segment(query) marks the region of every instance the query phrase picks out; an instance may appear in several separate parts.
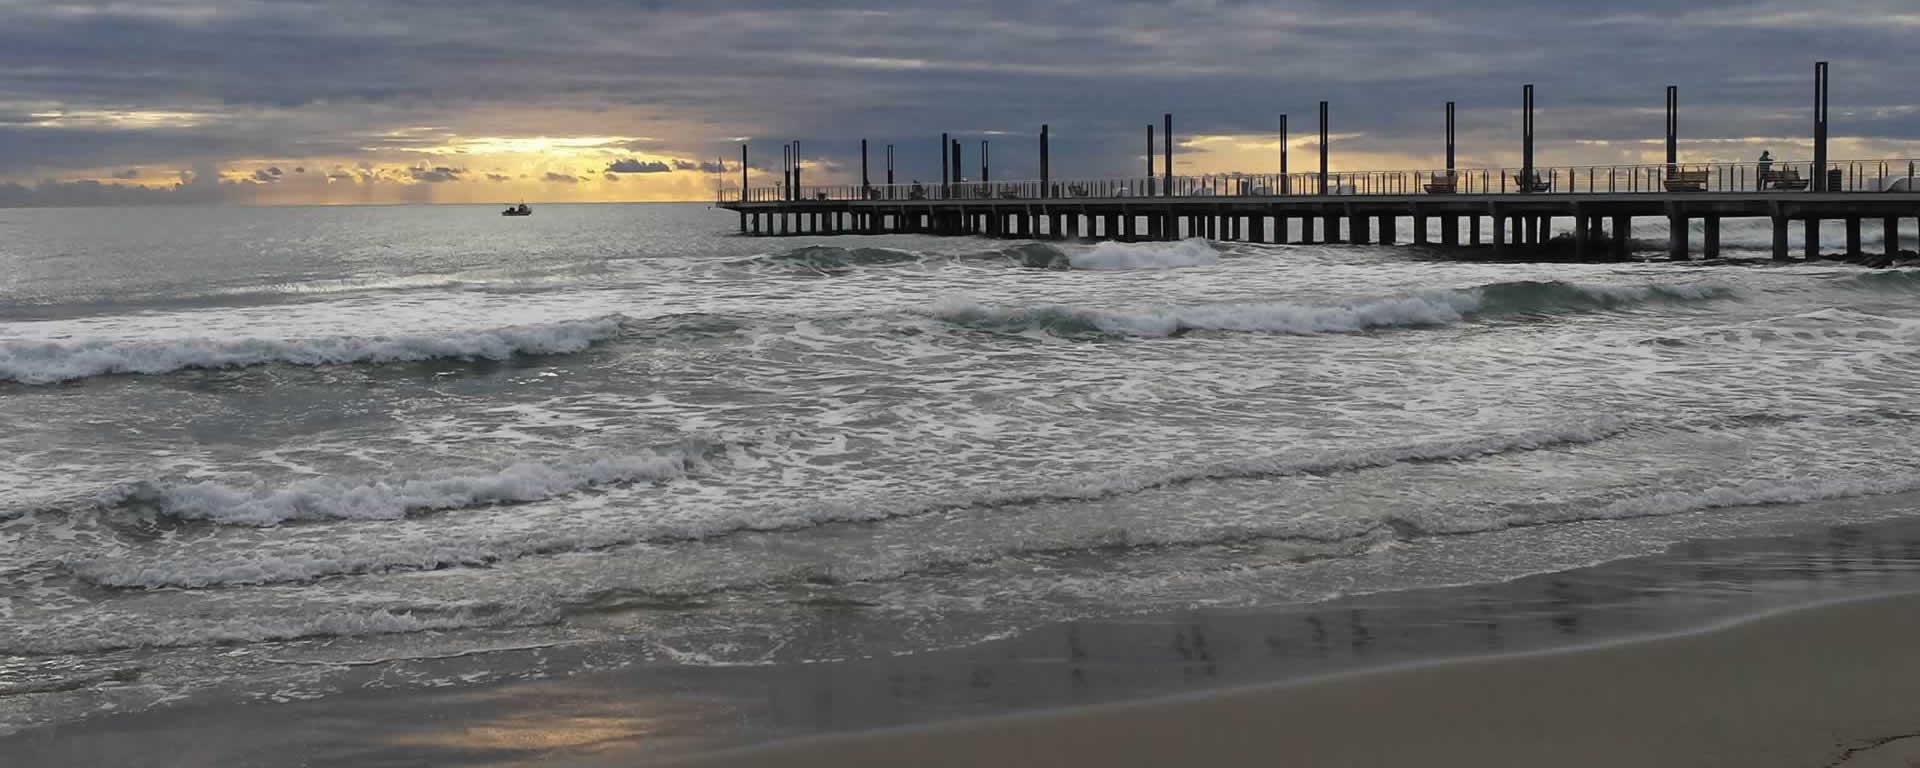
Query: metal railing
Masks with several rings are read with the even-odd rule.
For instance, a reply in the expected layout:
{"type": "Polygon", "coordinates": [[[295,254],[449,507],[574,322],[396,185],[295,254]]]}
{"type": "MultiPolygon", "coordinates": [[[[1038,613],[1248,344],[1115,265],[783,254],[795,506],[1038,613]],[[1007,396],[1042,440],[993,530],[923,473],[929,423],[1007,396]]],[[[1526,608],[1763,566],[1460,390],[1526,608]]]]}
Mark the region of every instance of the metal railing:
{"type": "MultiPolygon", "coordinates": [[[[1708,192],[1803,192],[1816,190],[1814,163],[1807,161],[1746,162],[1563,166],[1555,167],[1341,172],[1329,173],[1323,189],[1319,173],[1271,174],[1228,173],[1166,178],[1141,177],[1038,181],[974,182],[804,186],[792,191],[783,186],[722,189],[716,202],[840,201],[1091,200],[1182,197],[1237,197],[1266,198],[1332,196],[1527,194],[1531,195],[1708,192]]],[[[1907,159],[1828,161],[1826,192],[1920,192],[1920,161],[1907,159]]]]}

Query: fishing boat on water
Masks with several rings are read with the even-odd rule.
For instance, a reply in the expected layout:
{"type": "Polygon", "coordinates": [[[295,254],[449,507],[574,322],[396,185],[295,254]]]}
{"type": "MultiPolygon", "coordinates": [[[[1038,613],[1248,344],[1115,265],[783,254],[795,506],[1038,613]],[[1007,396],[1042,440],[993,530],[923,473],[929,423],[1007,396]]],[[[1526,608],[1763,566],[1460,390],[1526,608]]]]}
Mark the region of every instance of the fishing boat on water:
{"type": "Polygon", "coordinates": [[[532,212],[528,205],[523,202],[515,206],[511,206],[502,211],[501,215],[506,216],[530,216],[532,212]]]}

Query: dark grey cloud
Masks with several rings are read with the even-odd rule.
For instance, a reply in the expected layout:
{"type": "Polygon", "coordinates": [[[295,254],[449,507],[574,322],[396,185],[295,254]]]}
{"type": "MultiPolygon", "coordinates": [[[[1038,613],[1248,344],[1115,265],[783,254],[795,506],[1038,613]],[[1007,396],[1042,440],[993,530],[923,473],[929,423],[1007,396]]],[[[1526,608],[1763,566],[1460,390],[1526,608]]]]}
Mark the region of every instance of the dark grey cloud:
{"type": "Polygon", "coordinates": [[[553,172],[546,172],[543,179],[548,182],[571,184],[577,183],[583,179],[569,174],[564,174],[553,172]]]}
{"type": "Polygon", "coordinates": [[[456,181],[465,173],[465,169],[444,166],[429,167],[417,167],[409,168],[408,172],[412,179],[423,182],[432,183],[440,183],[456,181]]]}
{"type": "Polygon", "coordinates": [[[622,173],[663,173],[670,172],[674,169],[663,161],[652,161],[644,162],[629,158],[625,158],[610,163],[606,170],[609,174],[622,173]]]}
{"type": "Polygon", "coordinates": [[[506,182],[510,181],[512,177],[508,175],[492,173],[484,174],[488,180],[495,182],[506,182]]]}
{"type": "Polygon", "coordinates": [[[704,173],[720,173],[730,171],[736,171],[740,168],[737,163],[729,164],[718,162],[694,162],[676,159],[673,164],[676,170],[687,171],[696,171],[704,173]]]}
{"type": "MultiPolygon", "coordinates": [[[[1313,132],[1316,101],[1331,100],[1335,132],[1358,134],[1334,150],[1437,154],[1441,104],[1459,101],[1462,153],[1470,159],[1516,148],[1519,84],[1538,84],[1543,161],[1613,143],[1659,137],[1662,86],[1681,85],[1683,139],[1806,135],[1812,60],[1834,61],[1834,131],[1837,138],[1919,141],[1905,56],[1920,29],[1911,0],[1836,0],[1816,6],[1782,0],[1472,0],[1436,5],[1426,0],[1153,1],[705,0],[409,1],[183,0],[179,2],[69,5],[0,2],[0,177],[32,179],[67,168],[168,167],[241,158],[329,158],[430,146],[441,139],[397,130],[504,111],[635,110],[650,122],[631,126],[627,150],[729,161],[679,161],[657,171],[737,172],[737,137],[752,137],[752,168],[777,167],[780,141],[798,139],[815,178],[858,176],[858,139],[871,139],[871,177],[883,180],[882,147],[897,144],[900,180],[939,178],[941,131],[963,138],[969,175],[978,171],[978,140],[992,140],[995,178],[1020,178],[1037,172],[1037,126],[1051,123],[1056,176],[1135,173],[1146,124],[1175,111],[1178,135],[1270,133],[1284,111],[1297,137],[1313,132]],[[45,120],[49,110],[207,113],[192,125],[45,120]]],[[[527,135],[557,132],[552,123],[522,122],[515,129],[527,135]]],[[[1687,151],[1750,154],[1704,142],[1687,151]]]]}

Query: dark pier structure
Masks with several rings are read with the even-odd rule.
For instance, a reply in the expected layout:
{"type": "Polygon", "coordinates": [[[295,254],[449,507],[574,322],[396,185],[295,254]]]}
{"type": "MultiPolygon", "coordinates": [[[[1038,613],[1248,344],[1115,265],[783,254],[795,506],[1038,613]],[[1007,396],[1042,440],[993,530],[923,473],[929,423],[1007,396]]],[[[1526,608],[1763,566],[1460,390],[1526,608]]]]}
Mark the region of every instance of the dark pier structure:
{"type": "Polygon", "coordinates": [[[1577,259],[1631,256],[1634,219],[1663,216],[1669,224],[1668,256],[1684,260],[1693,255],[1692,223],[1700,222],[1699,254],[1718,257],[1723,218],[1763,218],[1772,222],[1774,258],[1791,259],[1789,229],[1799,223],[1806,257],[1820,256],[1820,222],[1844,221],[1847,256],[1862,256],[1862,227],[1878,219],[1886,256],[1900,253],[1899,219],[1920,217],[1920,182],[1912,159],[1828,160],[1828,66],[1816,63],[1812,160],[1682,163],[1678,149],[1678,87],[1666,87],[1666,158],[1659,164],[1538,167],[1534,156],[1534,86],[1523,86],[1521,115],[1522,163],[1520,168],[1456,169],[1455,103],[1445,103],[1445,169],[1411,171],[1329,171],[1329,103],[1319,102],[1319,163],[1316,173],[1293,173],[1288,169],[1287,115],[1280,115],[1279,173],[1175,176],[1173,114],[1163,115],[1159,158],[1154,155],[1155,126],[1148,126],[1146,176],[1062,181],[1049,172],[1050,127],[1040,126],[1038,179],[1019,181],[990,181],[987,142],[981,142],[979,179],[962,180],[961,143],[942,133],[940,184],[895,184],[893,145],[886,146],[886,184],[872,184],[866,169],[866,142],[861,140],[862,168],[858,185],[803,186],[798,142],[786,145],[783,185],[753,189],[746,185],[746,147],[742,147],[741,187],[721,191],[718,206],[738,212],[743,235],[912,233],[1044,239],[1172,240],[1191,237],[1261,243],[1402,243],[1399,222],[1411,221],[1410,243],[1449,246],[1490,246],[1496,254],[1519,254],[1551,244],[1577,259]],[[1570,230],[1556,241],[1552,226],[1557,219],[1570,230]]]}

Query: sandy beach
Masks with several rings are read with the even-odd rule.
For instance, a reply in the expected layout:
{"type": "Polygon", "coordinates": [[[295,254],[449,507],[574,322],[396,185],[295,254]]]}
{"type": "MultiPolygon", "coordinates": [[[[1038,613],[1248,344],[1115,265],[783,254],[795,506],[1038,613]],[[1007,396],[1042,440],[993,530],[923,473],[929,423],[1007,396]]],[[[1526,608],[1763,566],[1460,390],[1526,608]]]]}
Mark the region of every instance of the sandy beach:
{"type": "Polygon", "coordinates": [[[1008,765],[1113,766],[1742,766],[1747,768],[1909,766],[1920,759],[1920,655],[1912,649],[1920,630],[1920,595],[1911,593],[1790,610],[1691,633],[1575,650],[1412,665],[1289,684],[1062,712],[972,720],[947,725],[808,739],[700,757],[680,763],[687,766],[1008,765]]]}

